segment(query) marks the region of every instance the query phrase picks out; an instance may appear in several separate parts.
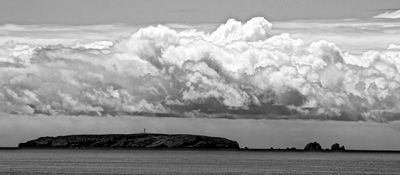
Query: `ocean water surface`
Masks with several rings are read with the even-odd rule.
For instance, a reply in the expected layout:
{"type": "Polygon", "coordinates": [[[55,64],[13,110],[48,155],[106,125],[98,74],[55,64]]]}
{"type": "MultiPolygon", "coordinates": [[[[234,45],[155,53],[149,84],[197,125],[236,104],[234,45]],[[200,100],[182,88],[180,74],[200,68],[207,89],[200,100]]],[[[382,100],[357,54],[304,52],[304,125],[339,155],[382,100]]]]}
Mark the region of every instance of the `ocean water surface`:
{"type": "Polygon", "coordinates": [[[269,152],[247,151],[203,151],[181,150],[36,150],[0,150],[0,174],[96,174],[235,174],[350,174],[400,174],[400,154],[392,153],[339,153],[297,152],[269,152]]]}

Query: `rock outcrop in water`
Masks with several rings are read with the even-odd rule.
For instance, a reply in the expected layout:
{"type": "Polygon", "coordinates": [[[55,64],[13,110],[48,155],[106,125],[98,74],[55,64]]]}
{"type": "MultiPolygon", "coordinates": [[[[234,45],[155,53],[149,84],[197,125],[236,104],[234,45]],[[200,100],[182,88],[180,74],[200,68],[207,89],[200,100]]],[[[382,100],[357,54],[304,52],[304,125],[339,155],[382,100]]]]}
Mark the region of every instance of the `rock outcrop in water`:
{"type": "Polygon", "coordinates": [[[323,151],[323,150],[319,143],[315,142],[311,142],[313,143],[309,143],[305,146],[304,151],[323,151]]]}
{"type": "Polygon", "coordinates": [[[23,143],[19,144],[18,148],[146,148],[161,149],[176,148],[199,149],[239,149],[239,144],[235,141],[223,138],[195,135],[175,134],[171,135],[163,134],[122,134],[100,135],[75,135],[52,137],[43,137],[23,143]]]}
{"type": "Polygon", "coordinates": [[[341,146],[337,143],[336,143],[331,146],[331,150],[329,151],[345,151],[345,147],[343,146],[341,146]]]}
{"type": "Polygon", "coordinates": [[[322,148],[319,143],[315,142],[310,142],[312,143],[309,143],[305,146],[304,151],[319,151],[332,152],[336,152],[345,151],[345,147],[343,146],[341,146],[337,143],[336,143],[332,145],[330,150],[328,149],[324,149],[326,150],[322,149],[322,148]]]}

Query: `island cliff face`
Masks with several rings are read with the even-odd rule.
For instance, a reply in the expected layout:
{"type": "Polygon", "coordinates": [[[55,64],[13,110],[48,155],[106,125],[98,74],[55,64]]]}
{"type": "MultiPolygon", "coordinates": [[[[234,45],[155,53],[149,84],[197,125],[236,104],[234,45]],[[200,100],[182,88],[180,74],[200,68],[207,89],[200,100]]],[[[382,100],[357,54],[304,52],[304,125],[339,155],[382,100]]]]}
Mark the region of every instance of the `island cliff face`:
{"type": "Polygon", "coordinates": [[[239,149],[239,144],[235,141],[223,138],[194,135],[176,134],[172,135],[162,134],[122,134],[100,135],[75,135],[52,137],[43,137],[23,143],[18,144],[18,148],[150,148],[148,149],[177,148],[202,149],[239,149]]]}

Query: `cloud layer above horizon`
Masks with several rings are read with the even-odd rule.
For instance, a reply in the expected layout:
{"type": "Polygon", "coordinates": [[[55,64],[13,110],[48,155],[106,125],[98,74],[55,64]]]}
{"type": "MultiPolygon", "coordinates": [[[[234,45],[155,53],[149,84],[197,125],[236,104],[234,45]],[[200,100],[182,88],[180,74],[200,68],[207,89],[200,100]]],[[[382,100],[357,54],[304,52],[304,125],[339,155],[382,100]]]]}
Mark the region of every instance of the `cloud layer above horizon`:
{"type": "Polygon", "coordinates": [[[394,11],[386,12],[382,13],[375,16],[373,17],[376,18],[385,18],[392,19],[396,19],[400,18],[400,10],[396,10],[398,11],[394,11]]]}
{"type": "Polygon", "coordinates": [[[357,54],[341,48],[334,43],[323,40],[308,43],[287,33],[275,34],[269,21],[261,17],[256,17],[244,23],[231,19],[211,32],[185,26],[179,29],[160,25],[141,28],[127,37],[117,37],[112,40],[95,40],[91,39],[70,43],[35,44],[12,41],[4,42],[0,47],[0,111],[7,115],[80,115],[103,116],[134,115],[166,117],[242,118],[255,119],[301,119],[386,122],[400,120],[400,51],[395,42],[385,50],[367,50],[357,54]]]}

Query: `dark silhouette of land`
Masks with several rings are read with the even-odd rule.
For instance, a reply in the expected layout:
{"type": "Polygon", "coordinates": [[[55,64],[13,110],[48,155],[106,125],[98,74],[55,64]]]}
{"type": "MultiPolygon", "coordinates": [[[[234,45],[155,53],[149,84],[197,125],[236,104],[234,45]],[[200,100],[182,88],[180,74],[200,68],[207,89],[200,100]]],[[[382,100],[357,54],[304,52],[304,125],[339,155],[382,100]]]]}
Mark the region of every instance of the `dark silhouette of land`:
{"type": "Polygon", "coordinates": [[[142,133],[138,134],[121,134],[99,135],[75,135],[51,137],[43,137],[23,143],[18,144],[18,148],[72,148],[76,149],[81,148],[85,149],[98,148],[105,148],[110,149],[114,148],[153,149],[176,149],[180,148],[187,149],[239,149],[239,144],[235,141],[223,138],[197,135],[177,134],[163,134],[142,133]]]}
{"type": "Polygon", "coordinates": [[[304,148],[305,149],[297,149],[293,147],[289,148],[272,148],[272,147],[268,149],[244,149],[242,150],[253,151],[257,151],[276,152],[337,152],[356,153],[400,153],[400,150],[346,150],[344,146],[340,146],[340,144],[336,143],[332,145],[330,149],[327,148],[323,149],[321,145],[317,142],[312,142],[307,144],[304,148]]]}
{"type": "Polygon", "coordinates": [[[170,134],[142,133],[137,134],[118,134],[96,135],[74,135],[51,137],[42,137],[19,144],[18,147],[0,147],[0,150],[21,149],[140,149],[162,150],[166,149],[171,150],[190,150],[194,149],[199,150],[203,149],[208,150],[225,150],[254,151],[277,152],[338,152],[361,153],[400,153],[400,150],[349,150],[337,143],[333,144],[330,149],[326,148],[325,149],[317,142],[311,142],[305,145],[304,149],[298,149],[294,147],[282,148],[254,149],[245,147],[246,148],[240,148],[238,142],[230,140],[225,138],[196,135],[180,134],[170,134]]]}
{"type": "Polygon", "coordinates": [[[282,148],[275,149],[273,148],[268,149],[272,151],[274,150],[277,151],[295,151],[312,152],[342,152],[346,151],[345,147],[343,146],[341,146],[337,143],[333,144],[331,147],[331,149],[323,149],[319,143],[317,142],[310,142],[312,143],[308,143],[304,148],[305,149],[298,149],[293,147],[284,149],[282,148]]]}

